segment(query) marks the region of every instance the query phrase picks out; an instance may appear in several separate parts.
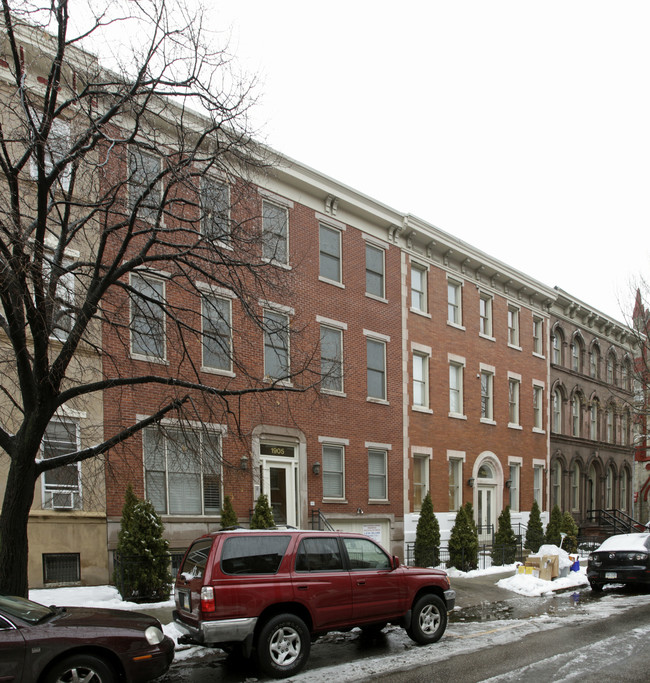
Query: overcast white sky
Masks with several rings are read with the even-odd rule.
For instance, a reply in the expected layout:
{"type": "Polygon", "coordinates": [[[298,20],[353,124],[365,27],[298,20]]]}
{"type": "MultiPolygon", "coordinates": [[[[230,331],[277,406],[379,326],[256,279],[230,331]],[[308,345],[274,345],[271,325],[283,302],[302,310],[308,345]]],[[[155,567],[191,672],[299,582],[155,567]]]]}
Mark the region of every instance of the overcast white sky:
{"type": "Polygon", "coordinates": [[[231,47],[244,69],[260,74],[262,98],[255,113],[265,141],[274,148],[401,211],[412,213],[547,284],[556,285],[619,320],[630,311],[636,279],[648,271],[650,260],[648,189],[650,177],[650,2],[582,0],[456,0],[440,1],[330,0],[322,2],[299,0],[214,0],[211,29],[232,29],[231,47]]]}

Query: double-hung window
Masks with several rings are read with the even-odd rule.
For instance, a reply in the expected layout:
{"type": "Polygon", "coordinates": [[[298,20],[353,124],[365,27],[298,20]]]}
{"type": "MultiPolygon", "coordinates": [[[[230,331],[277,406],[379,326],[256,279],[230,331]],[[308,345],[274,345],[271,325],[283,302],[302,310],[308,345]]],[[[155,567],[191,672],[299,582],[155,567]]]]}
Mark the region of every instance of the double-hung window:
{"type": "Polygon", "coordinates": [[[367,337],[366,343],[367,347],[367,392],[368,398],[382,400],[386,400],[386,345],[384,341],[367,337]]]}
{"type": "Polygon", "coordinates": [[[162,167],[161,158],[136,147],[132,147],[129,152],[128,207],[132,211],[139,207],[139,216],[147,220],[153,220],[161,206],[162,198],[162,185],[159,179],[162,167]]]}
{"type": "Polygon", "coordinates": [[[509,504],[512,512],[519,512],[520,486],[520,473],[521,465],[518,463],[511,463],[509,466],[509,504]]]}
{"type": "Polygon", "coordinates": [[[533,428],[538,431],[543,430],[543,409],[544,411],[543,395],[544,387],[540,384],[533,384],[533,428]]]}
{"type": "Polygon", "coordinates": [[[447,319],[448,323],[458,326],[462,326],[462,287],[460,283],[448,279],[447,288],[447,319]]]}
{"type": "Polygon", "coordinates": [[[562,395],[559,389],[557,388],[553,391],[552,404],[552,431],[559,434],[562,433],[562,395]]]}
{"type": "Polygon", "coordinates": [[[267,200],[263,200],[262,213],[262,221],[263,243],[262,251],[263,257],[267,260],[282,264],[288,264],[288,212],[287,208],[275,204],[267,200]]]}
{"type": "Polygon", "coordinates": [[[494,417],[493,406],[493,387],[494,375],[492,371],[486,370],[481,370],[480,376],[481,388],[481,419],[487,421],[493,421],[494,417]]]}
{"type": "Polygon", "coordinates": [[[537,355],[542,356],[544,352],[543,345],[543,319],[538,317],[533,317],[533,352],[537,355]]]}
{"type": "Polygon", "coordinates": [[[366,244],[366,293],[372,296],[383,299],[385,298],[385,254],[384,249],[374,246],[370,244],[366,244]]]}
{"type": "Polygon", "coordinates": [[[429,404],[429,388],[428,384],[429,364],[429,355],[417,351],[413,353],[413,405],[422,408],[427,408],[429,404]]]}
{"type": "Polygon", "coordinates": [[[509,390],[509,426],[520,426],[520,386],[521,382],[519,378],[510,377],[508,382],[509,390]]]}
{"type": "Polygon", "coordinates": [[[264,310],[264,368],[265,376],[275,380],[288,378],[289,374],[289,316],[276,311],[264,310]]]}
{"type": "MultiPolygon", "coordinates": [[[[62,119],[54,119],[51,124],[50,131],[46,145],[44,160],[44,170],[46,175],[51,173],[55,165],[61,161],[69,150],[70,140],[70,126],[69,122],[62,119]]],[[[71,175],[71,166],[67,163],[58,177],[58,183],[63,190],[69,190],[71,175]]],[[[33,155],[30,160],[30,174],[33,179],[38,179],[38,167],[36,159],[33,155]]],[[[32,109],[32,115],[38,127],[41,116],[32,109]]]]}
{"type": "Polygon", "coordinates": [[[464,415],[463,396],[463,382],[464,366],[461,362],[450,361],[449,366],[449,413],[452,415],[464,415]]]}
{"type": "MultiPolygon", "coordinates": [[[[60,466],[43,473],[43,508],[56,510],[81,509],[81,474],[80,463],[73,463],[60,466]]],[[[47,426],[42,440],[42,458],[46,460],[66,455],[79,450],[79,426],[77,421],[54,418],[47,426]]]]}
{"type": "Polygon", "coordinates": [[[75,315],[74,311],[75,297],[75,276],[72,270],[72,263],[65,260],[61,266],[54,266],[51,261],[52,253],[46,252],[43,268],[43,274],[46,281],[45,286],[49,289],[52,279],[57,279],[54,288],[54,301],[52,307],[51,336],[61,341],[65,341],[73,327],[75,315]]]}
{"type": "Polygon", "coordinates": [[[343,445],[339,445],[323,444],[322,450],[323,472],[323,497],[333,499],[344,499],[345,495],[344,478],[344,471],[345,453],[343,445]]]}
{"type": "Polygon", "coordinates": [[[539,507],[543,510],[543,483],[544,465],[533,465],[533,496],[539,507]]]}
{"type": "Polygon", "coordinates": [[[582,403],[580,398],[578,394],[574,394],[572,401],[572,436],[577,437],[581,437],[581,421],[582,403]]]}
{"type": "Polygon", "coordinates": [[[493,334],[492,313],[492,307],[493,301],[492,297],[486,294],[481,294],[479,300],[479,331],[482,336],[492,338],[493,334]]]}
{"type": "Polygon", "coordinates": [[[343,392],[343,330],[325,325],[320,326],[321,380],[321,387],[323,390],[341,393],[343,392]]]}
{"type": "Polygon", "coordinates": [[[427,271],[425,267],[412,263],[411,266],[411,309],[424,313],[427,313],[427,271]]]}
{"type": "Polygon", "coordinates": [[[387,500],[387,450],[368,449],[369,475],[369,479],[368,483],[369,491],[369,499],[374,500],[387,500]]]}
{"type": "Polygon", "coordinates": [[[319,273],[321,278],[337,283],[341,283],[342,279],[341,270],[341,231],[321,223],[319,226],[319,273]]]}
{"type": "Polygon", "coordinates": [[[520,312],[518,308],[514,306],[508,306],[508,344],[513,347],[518,348],[520,347],[520,312]]]}
{"type": "Polygon", "coordinates": [[[420,454],[414,454],[413,459],[413,512],[421,511],[422,503],[428,491],[429,473],[429,456],[420,454]]]}
{"type": "Polygon", "coordinates": [[[228,184],[219,181],[208,175],[203,175],[201,179],[200,204],[201,210],[201,227],[202,233],[206,238],[220,241],[227,244],[230,240],[230,190],[228,184]]]}
{"type": "Polygon", "coordinates": [[[189,427],[181,428],[166,427],[162,430],[154,427],[144,429],[143,438],[146,496],[152,503],[159,514],[180,515],[218,515],[221,510],[220,434],[201,430],[193,430],[189,427]]]}
{"type": "Polygon", "coordinates": [[[450,458],[448,470],[449,472],[449,511],[455,511],[459,510],[462,503],[462,475],[463,461],[458,458],[450,458]]]}
{"type": "Polygon", "coordinates": [[[231,314],[231,299],[206,294],[202,294],[203,342],[203,367],[228,372],[232,370],[232,337],[231,314]]]}
{"type": "Polygon", "coordinates": [[[164,360],[166,356],[164,303],[165,299],[165,284],[163,280],[143,274],[132,273],[130,278],[131,290],[131,353],[135,356],[143,357],[149,360],[164,360]]]}

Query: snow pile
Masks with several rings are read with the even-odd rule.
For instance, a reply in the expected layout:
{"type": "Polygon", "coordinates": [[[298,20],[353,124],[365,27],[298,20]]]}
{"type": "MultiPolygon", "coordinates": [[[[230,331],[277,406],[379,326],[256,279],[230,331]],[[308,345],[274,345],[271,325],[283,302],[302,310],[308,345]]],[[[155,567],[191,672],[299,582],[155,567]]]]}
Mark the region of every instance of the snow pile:
{"type": "Polygon", "coordinates": [[[123,601],[118,591],[114,586],[106,585],[102,586],[74,587],[66,587],[50,589],[33,589],[29,591],[29,599],[42,604],[49,605],[91,607],[117,609],[135,611],[141,611],[145,609],[150,609],[170,607],[174,607],[174,600],[172,595],[167,601],[152,603],[139,603],[123,601]]]}
{"type": "Polygon", "coordinates": [[[559,558],[559,569],[568,568],[572,566],[573,562],[570,558],[568,552],[555,545],[548,544],[540,546],[538,552],[530,555],[529,557],[535,557],[552,556],[557,555],[559,558]]]}
{"type": "Polygon", "coordinates": [[[489,575],[492,574],[498,574],[516,570],[518,563],[505,565],[493,565],[485,569],[477,569],[466,572],[459,570],[454,567],[447,568],[445,570],[449,577],[470,578],[489,575]]]}

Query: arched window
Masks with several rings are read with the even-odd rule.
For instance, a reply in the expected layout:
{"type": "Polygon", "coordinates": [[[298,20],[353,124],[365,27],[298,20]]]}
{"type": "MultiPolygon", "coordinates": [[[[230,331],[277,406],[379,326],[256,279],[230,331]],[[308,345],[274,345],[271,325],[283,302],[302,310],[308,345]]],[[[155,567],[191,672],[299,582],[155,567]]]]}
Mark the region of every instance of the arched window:
{"type": "Polygon", "coordinates": [[[606,509],[612,509],[613,507],[614,476],[614,471],[611,465],[607,468],[605,484],[605,505],[606,509]]]}
{"type": "Polygon", "coordinates": [[[572,404],[572,427],[571,425],[572,432],[572,436],[576,437],[580,437],[581,409],[582,406],[580,397],[577,393],[573,395],[572,404]]]}
{"type": "Polygon", "coordinates": [[[598,399],[594,399],[591,404],[590,411],[589,438],[594,441],[598,440],[598,426],[599,406],[598,399]]]}
{"type": "Polygon", "coordinates": [[[613,351],[608,354],[607,358],[606,375],[606,380],[608,384],[613,385],[615,384],[616,374],[616,359],[613,351]]]}
{"type": "Polygon", "coordinates": [[[579,463],[575,462],[572,469],[571,482],[571,510],[575,512],[579,511],[580,499],[580,484],[581,468],[579,463]]]}
{"type": "Polygon", "coordinates": [[[582,372],[583,343],[580,337],[576,335],[571,346],[571,369],[576,372],[582,372]]]}
{"type": "Polygon", "coordinates": [[[599,378],[600,368],[600,352],[599,348],[597,344],[593,344],[591,349],[590,358],[590,376],[593,378],[599,378]]]}
{"type": "Polygon", "coordinates": [[[556,328],[553,335],[552,340],[552,362],[557,365],[562,365],[562,351],[563,343],[564,339],[563,334],[560,328],[556,328]]]}
{"type": "Polygon", "coordinates": [[[557,505],[562,508],[561,494],[562,494],[561,488],[562,480],[562,469],[560,461],[556,460],[552,466],[551,471],[551,505],[553,506],[557,505]]]}
{"type": "Polygon", "coordinates": [[[553,393],[553,403],[552,408],[553,412],[552,419],[552,431],[556,433],[562,433],[562,397],[560,389],[556,388],[553,393]]]}
{"type": "Polygon", "coordinates": [[[608,443],[615,443],[615,416],[614,407],[611,403],[607,408],[606,421],[606,439],[608,443]]]}
{"type": "Polygon", "coordinates": [[[595,465],[592,463],[589,468],[588,472],[587,487],[587,498],[588,508],[591,512],[596,509],[597,481],[597,475],[595,465]]]}
{"type": "Polygon", "coordinates": [[[623,511],[628,511],[628,490],[629,486],[628,477],[629,477],[627,469],[624,468],[621,472],[620,480],[619,485],[619,509],[623,511]]]}
{"type": "Polygon", "coordinates": [[[630,415],[628,410],[626,408],[621,415],[620,434],[620,443],[625,446],[629,444],[629,437],[630,415]]]}
{"type": "Polygon", "coordinates": [[[629,359],[627,357],[621,365],[621,386],[624,390],[629,391],[631,390],[631,379],[632,373],[629,359]]]}

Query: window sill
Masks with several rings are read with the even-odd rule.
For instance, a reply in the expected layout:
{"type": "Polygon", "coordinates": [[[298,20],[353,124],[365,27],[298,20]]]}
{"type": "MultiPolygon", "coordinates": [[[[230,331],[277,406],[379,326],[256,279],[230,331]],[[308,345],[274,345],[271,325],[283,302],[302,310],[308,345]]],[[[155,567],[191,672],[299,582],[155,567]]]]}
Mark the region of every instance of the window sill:
{"type": "Polygon", "coordinates": [[[447,325],[454,328],[462,331],[466,331],[466,329],[462,324],[456,323],[452,321],[447,320],[447,325]]]}
{"type": "Polygon", "coordinates": [[[410,310],[411,313],[430,319],[432,319],[432,315],[429,313],[416,308],[411,307],[410,310]]]}
{"type": "Polygon", "coordinates": [[[373,403],[381,405],[390,405],[388,400],[372,397],[367,397],[366,401],[370,403],[373,403]]]}
{"type": "Polygon", "coordinates": [[[413,405],[412,408],[413,411],[428,414],[433,414],[433,410],[425,406],[415,405],[413,405]]]}
{"type": "Polygon", "coordinates": [[[341,391],[332,390],[332,389],[321,388],[320,393],[325,395],[341,397],[344,398],[348,396],[345,392],[341,391]]]}
{"type": "Polygon", "coordinates": [[[532,430],[533,433],[542,434],[546,434],[546,430],[539,428],[534,427],[532,430]]]}
{"type": "Polygon", "coordinates": [[[516,423],[508,423],[508,427],[509,429],[522,430],[523,428],[520,424],[516,423]]]}
{"type": "Polygon", "coordinates": [[[490,418],[481,417],[480,420],[480,421],[482,424],[493,425],[493,426],[497,424],[496,421],[490,418]]]}
{"type": "Polygon", "coordinates": [[[335,281],[325,277],[321,276],[318,277],[319,281],[339,288],[344,289],[346,288],[344,284],[343,283],[339,281],[335,281]]]}
{"type": "Polygon", "coordinates": [[[389,499],[369,499],[367,504],[374,505],[381,505],[390,504],[390,503],[389,499]]]}
{"type": "Polygon", "coordinates": [[[383,303],[388,304],[388,299],[384,297],[379,296],[366,292],[365,295],[366,297],[379,302],[383,303]]]}
{"type": "Polygon", "coordinates": [[[493,336],[489,335],[479,332],[479,337],[492,342],[496,342],[496,338],[493,336]]]}
{"type": "Polygon", "coordinates": [[[200,370],[205,373],[233,378],[237,376],[233,371],[205,366],[201,366],[200,370]]]}
{"type": "Polygon", "coordinates": [[[463,420],[467,420],[467,416],[463,414],[450,412],[448,415],[449,418],[463,420]]]}
{"type": "Polygon", "coordinates": [[[146,362],[169,366],[169,361],[163,358],[156,357],[137,354],[132,352],[130,355],[130,359],[146,362]]]}
{"type": "Polygon", "coordinates": [[[263,262],[289,271],[292,270],[292,266],[290,264],[277,261],[278,260],[262,257],[261,260],[263,262]]]}
{"type": "Polygon", "coordinates": [[[345,498],[322,498],[322,503],[325,504],[348,504],[348,500],[345,498]]]}
{"type": "Polygon", "coordinates": [[[521,346],[509,343],[508,342],[508,347],[514,350],[520,351],[520,352],[522,351],[522,347],[521,346]]]}
{"type": "Polygon", "coordinates": [[[535,357],[545,360],[545,358],[546,358],[544,354],[533,351],[532,355],[535,357]]]}

